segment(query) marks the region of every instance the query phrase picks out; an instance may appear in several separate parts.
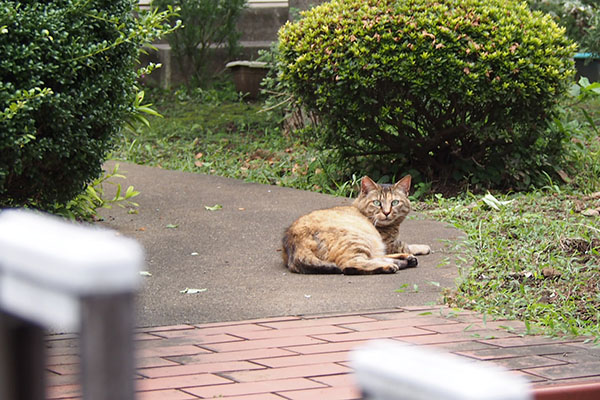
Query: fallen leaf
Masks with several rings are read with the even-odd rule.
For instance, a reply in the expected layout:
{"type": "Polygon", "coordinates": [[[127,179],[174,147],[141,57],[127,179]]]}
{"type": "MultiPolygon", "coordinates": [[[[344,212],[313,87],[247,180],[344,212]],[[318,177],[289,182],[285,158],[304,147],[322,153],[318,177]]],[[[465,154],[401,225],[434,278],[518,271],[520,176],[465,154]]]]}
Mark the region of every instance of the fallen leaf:
{"type": "Polygon", "coordinates": [[[584,210],[586,209],[586,205],[583,201],[575,199],[573,208],[575,212],[580,213],[584,210]]]}
{"type": "Polygon", "coordinates": [[[587,196],[584,196],[582,199],[582,200],[587,201],[600,199],[600,192],[595,192],[587,196]]]}
{"type": "Polygon", "coordinates": [[[153,275],[150,272],[146,271],[140,271],[139,273],[141,276],[150,277],[153,275]]]}
{"type": "Polygon", "coordinates": [[[571,180],[567,173],[563,170],[558,170],[557,173],[562,180],[566,183],[570,183],[571,180]]]}
{"type": "Polygon", "coordinates": [[[195,160],[194,165],[198,167],[202,167],[204,164],[204,163],[200,161],[196,161],[195,160]]]}
{"type": "Polygon", "coordinates": [[[202,154],[204,153],[200,152],[195,155],[195,159],[198,159],[202,157],[204,155],[202,154]]]}
{"type": "Polygon", "coordinates": [[[192,252],[190,255],[192,256],[196,256],[200,254],[196,252],[192,252]]]}
{"type": "Polygon", "coordinates": [[[207,291],[207,288],[197,289],[189,288],[185,288],[185,289],[180,291],[180,293],[187,294],[196,294],[201,293],[207,291]]]}
{"type": "Polygon", "coordinates": [[[582,210],[581,214],[588,217],[593,217],[600,216],[600,210],[598,209],[587,209],[583,211],[582,210]]]}
{"type": "Polygon", "coordinates": [[[409,285],[406,283],[404,284],[402,284],[399,289],[397,289],[393,292],[400,293],[404,293],[406,289],[409,285]]]}
{"type": "Polygon", "coordinates": [[[246,209],[241,207],[237,209],[240,211],[244,211],[246,209]]]}
{"type": "Polygon", "coordinates": [[[547,267],[542,269],[542,275],[547,278],[561,277],[561,272],[553,268],[547,267]]]}
{"type": "Polygon", "coordinates": [[[209,211],[215,211],[219,210],[223,208],[222,205],[218,204],[213,205],[215,206],[205,206],[205,209],[209,211]]]}
{"type": "Polygon", "coordinates": [[[166,228],[173,229],[178,228],[179,224],[168,224],[167,223],[166,228]]]}

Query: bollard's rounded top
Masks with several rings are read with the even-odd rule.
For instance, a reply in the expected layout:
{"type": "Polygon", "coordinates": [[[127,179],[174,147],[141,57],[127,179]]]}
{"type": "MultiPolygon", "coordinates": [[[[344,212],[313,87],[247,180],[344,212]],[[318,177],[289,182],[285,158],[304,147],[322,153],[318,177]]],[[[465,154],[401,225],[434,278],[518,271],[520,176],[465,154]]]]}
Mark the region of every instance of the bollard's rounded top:
{"type": "Polygon", "coordinates": [[[80,295],[108,294],[134,291],[138,287],[140,279],[139,272],[144,260],[142,248],[135,240],[123,237],[117,232],[69,221],[42,213],[26,210],[5,210],[0,213],[0,273],[4,275],[18,276],[22,279],[35,284],[80,295]]]}

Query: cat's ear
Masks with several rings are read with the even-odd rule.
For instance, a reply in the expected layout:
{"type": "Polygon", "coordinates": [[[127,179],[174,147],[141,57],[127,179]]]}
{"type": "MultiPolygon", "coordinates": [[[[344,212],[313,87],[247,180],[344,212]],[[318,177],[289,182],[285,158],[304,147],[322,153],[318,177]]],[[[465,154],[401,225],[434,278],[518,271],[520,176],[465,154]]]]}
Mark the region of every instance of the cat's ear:
{"type": "Polygon", "coordinates": [[[404,193],[408,195],[410,190],[411,182],[411,177],[410,175],[406,175],[399,181],[394,185],[394,188],[397,188],[404,192],[404,193]]]}
{"type": "Polygon", "coordinates": [[[366,195],[367,194],[371,191],[376,189],[378,185],[370,178],[366,176],[362,178],[361,183],[361,192],[366,195]]]}

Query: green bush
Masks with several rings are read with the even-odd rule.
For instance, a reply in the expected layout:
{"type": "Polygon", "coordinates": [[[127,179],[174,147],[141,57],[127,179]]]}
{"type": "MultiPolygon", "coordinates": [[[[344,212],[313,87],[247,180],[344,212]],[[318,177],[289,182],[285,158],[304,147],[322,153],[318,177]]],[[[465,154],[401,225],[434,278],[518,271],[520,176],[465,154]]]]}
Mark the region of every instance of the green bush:
{"type": "Polygon", "coordinates": [[[0,52],[3,58],[0,66],[0,207],[26,205],[49,209],[55,203],[66,203],[84,190],[85,186],[101,174],[101,167],[111,143],[111,136],[119,130],[125,117],[132,112],[136,91],[136,72],[134,67],[142,44],[156,36],[162,27],[156,19],[157,13],[135,18],[133,14],[135,1],[127,0],[59,0],[55,1],[0,1],[0,52]]]}
{"type": "Polygon", "coordinates": [[[553,115],[557,99],[572,85],[574,45],[550,16],[530,11],[527,4],[514,0],[414,0],[410,1],[350,0],[333,0],[304,13],[301,21],[286,24],[281,30],[278,61],[279,79],[304,107],[317,113],[322,120],[321,134],[325,144],[336,148],[350,161],[363,156],[378,156],[369,163],[385,173],[394,173],[414,169],[428,175],[429,179],[440,177],[462,179],[468,176],[474,182],[484,181],[496,185],[530,185],[530,180],[559,161],[563,137],[546,128],[548,119],[553,115]]]}

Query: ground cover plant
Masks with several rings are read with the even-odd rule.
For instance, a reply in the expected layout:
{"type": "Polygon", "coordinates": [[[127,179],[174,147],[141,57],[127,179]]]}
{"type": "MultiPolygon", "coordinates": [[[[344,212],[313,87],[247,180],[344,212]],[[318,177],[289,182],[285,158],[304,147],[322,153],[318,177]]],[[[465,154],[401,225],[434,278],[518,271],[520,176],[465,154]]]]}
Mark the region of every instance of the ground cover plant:
{"type": "Polygon", "coordinates": [[[426,212],[433,217],[449,222],[466,232],[467,237],[457,250],[461,257],[462,273],[456,290],[448,291],[445,299],[449,304],[464,308],[471,308],[494,317],[509,317],[526,321],[532,332],[541,332],[552,334],[589,335],[597,338],[600,334],[600,277],[598,273],[600,262],[600,231],[597,227],[597,220],[584,215],[588,207],[597,207],[600,195],[578,196],[547,190],[508,196],[468,196],[458,199],[446,199],[440,196],[427,205],[432,208],[426,212]]]}
{"type": "Polygon", "coordinates": [[[493,316],[506,316],[524,320],[534,333],[588,335],[596,342],[600,336],[600,277],[600,230],[597,225],[600,212],[600,96],[600,83],[590,84],[585,78],[572,88],[570,98],[552,124],[552,129],[564,130],[568,138],[559,181],[555,181],[547,174],[544,187],[516,193],[474,194],[469,191],[457,197],[447,198],[438,194],[421,203],[424,212],[438,219],[449,222],[466,233],[466,240],[459,245],[458,252],[461,256],[462,273],[457,289],[447,292],[446,301],[457,306],[475,309],[493,316]]]}
{"type": "Polygon", "coordinates": [[[600,83],[590,84],[585,78],[571,90],[570,100],[552,124],[553,129],[563,129],[569,138],[563,162],[562,179],[557,182],[547,175],[547,184],[540,188],[518,193],[474,195],[468,191],[459,197],[448,199],[439,193],[421,204],[425,212],[434,217],[451,223],[466,233],[466,241],[458,246],[463,270],[457,289],[447,292],[446,301],[457,306],[471,308],[495,316],[507,316],[524,320],[533,332],[544,332],[550,334],[590,335],[596,342],[600,336],[600,277],[600,230],[597,225],[600,212],[600,130],[600,83]]]}

